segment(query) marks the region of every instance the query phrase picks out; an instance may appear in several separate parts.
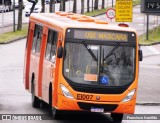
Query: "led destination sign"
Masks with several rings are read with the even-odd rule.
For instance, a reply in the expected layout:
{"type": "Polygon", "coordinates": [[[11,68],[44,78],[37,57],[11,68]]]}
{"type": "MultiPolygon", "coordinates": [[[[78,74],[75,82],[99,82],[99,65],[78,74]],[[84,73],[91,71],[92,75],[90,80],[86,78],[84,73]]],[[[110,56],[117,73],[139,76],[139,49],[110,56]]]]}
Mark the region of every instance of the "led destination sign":
{"type": "Polygon", "coordinates": [[[128,41],[128,34],[124,33],[113,32],[97,31],[91,30],[93,31],[83,30],[75,30],[74,33],[74,38],[79,39],[83,39],[94,40],[113,41],[121,41],[125,42],[128,41]]]}

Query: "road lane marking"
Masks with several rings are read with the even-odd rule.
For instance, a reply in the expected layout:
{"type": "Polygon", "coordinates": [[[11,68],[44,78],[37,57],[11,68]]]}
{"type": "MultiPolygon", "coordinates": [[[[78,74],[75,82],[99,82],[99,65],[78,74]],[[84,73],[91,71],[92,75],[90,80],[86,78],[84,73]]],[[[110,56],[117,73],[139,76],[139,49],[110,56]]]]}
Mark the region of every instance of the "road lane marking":
{"type": "Polygon", "coordinates": [[[147,48],[155,54],[160,54],[160,51],[159,51],[155,48],[152,46],[146,46],[147,48]]]}

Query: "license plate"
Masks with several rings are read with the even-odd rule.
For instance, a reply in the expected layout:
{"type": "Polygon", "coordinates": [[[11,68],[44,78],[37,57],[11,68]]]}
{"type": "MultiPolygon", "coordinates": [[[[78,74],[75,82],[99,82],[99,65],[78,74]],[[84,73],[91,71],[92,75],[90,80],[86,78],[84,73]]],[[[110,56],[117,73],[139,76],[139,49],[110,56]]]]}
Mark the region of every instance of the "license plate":
{"type": "Polygon", "coordinates": [[[104,112],[104,108],[98,108],[92,107],[91,110],[91,112],[104,112]]]}

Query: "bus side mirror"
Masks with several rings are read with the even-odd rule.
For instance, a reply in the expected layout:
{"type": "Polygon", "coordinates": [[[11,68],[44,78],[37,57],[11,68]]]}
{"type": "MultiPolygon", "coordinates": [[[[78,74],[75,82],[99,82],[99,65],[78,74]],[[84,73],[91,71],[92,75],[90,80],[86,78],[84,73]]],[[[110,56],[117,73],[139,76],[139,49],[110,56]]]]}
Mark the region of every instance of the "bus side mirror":
{"type": "Polygon", "coordinates": [[[139,50],[138,53],[139,57],[139,61],[142,61],[143,59],[143,54],[142,50],[139,50]]]}
{"type": "Polygon", "coordinates": [[[63,54],[63,47],[61,45],[58,49],[57,57],[60,58],[62,58],[63,54]]]}

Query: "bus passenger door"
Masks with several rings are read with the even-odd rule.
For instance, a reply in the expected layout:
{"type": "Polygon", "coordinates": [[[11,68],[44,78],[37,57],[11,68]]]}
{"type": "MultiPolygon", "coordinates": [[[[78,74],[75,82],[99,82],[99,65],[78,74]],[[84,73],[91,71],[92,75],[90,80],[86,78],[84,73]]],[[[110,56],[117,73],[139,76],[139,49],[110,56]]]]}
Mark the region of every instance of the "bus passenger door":
{"type": "MultiPolygon", "coordinates": [[[[43,27],[41,25],[37,25],[36,23],[34,31],[34,35],[32,45],[32,50],[30,64],[30,82],[33,79],[35,91],[35,94],[38,98],[38,76],[39,72],[38,74],[39,68],[40,53],[41,49],[42,35],[43,27]]],[[[30,83],[30,88],[31,86],[31,82],[30,83]]]]}
{"type": "Polygon", "coordinates": [[[57,37],[58,33],[54,30],[49,29],[48,34],[48,36],[46,46],[44,61],[43,68],[42,84],[42,98],[45,102],[50,103],[51,103],[49,99],[49,96],[53,95],[52,94],[52,92],[49,94],[49,90],[53,90],[52,86],[54,85],[54,78],[56,62],[55,63],[56,59],[56,53],[57,37]]]}

